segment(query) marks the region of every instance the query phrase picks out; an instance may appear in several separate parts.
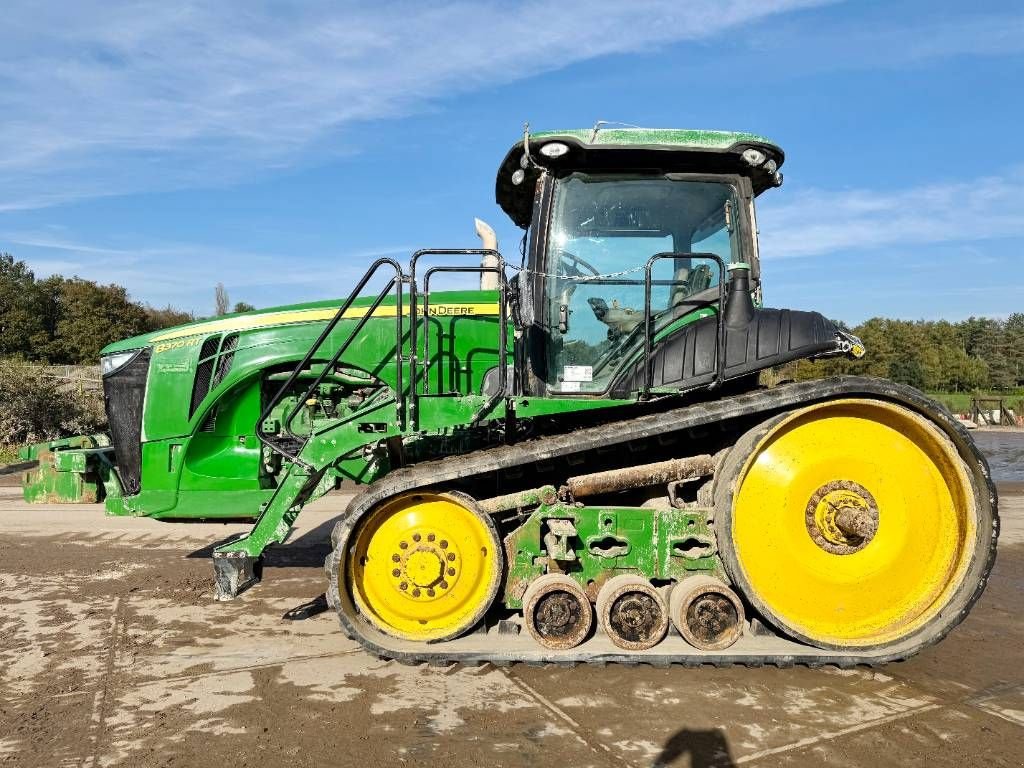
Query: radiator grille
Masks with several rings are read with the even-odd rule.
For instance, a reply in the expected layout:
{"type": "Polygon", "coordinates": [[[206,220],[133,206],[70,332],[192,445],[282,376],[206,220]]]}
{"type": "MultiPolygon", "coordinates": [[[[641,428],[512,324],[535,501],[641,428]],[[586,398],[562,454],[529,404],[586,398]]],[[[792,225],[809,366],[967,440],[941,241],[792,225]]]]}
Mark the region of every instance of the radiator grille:
{"type": "Polygon", "coordinates": [[[219,336],[211,336],[204,341],[200,351],[190,404],[189,419],[194,415],[209,392],[221,383],[230,370],[233,362],[234,352],[238,343],[238,334],[230,334],[223,337],[219,336]]]}
{"type": "Polygon", "coordinates": [[[141,489],[141,442],[143,407],[151,351],[147,348],[119,370],[103,378],[105,407],[116,458],[116,469],[125,495],[136,495],[141,489]]]}

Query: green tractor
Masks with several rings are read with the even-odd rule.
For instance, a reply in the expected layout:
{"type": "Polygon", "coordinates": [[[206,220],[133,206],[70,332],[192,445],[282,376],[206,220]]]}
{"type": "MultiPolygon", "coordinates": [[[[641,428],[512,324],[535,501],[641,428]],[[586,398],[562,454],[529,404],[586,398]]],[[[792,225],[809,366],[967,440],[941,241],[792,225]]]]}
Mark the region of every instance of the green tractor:
{"type": "Polygon", "coordinates": [[[781,183],[779,146],[752,133],[598,128],[529,134],[512,147],[497,173],[496,202],[524,232],[521,262],[506,263],[485,226],[482,248],[418,251],[407,265],[378,258],[346,299],[232,315],[136,337],[108,346],[102,357],[111,446],[92,446],[108,513],[174,521],[253,520],[250,533],[217,548],[213,557],[217,597],[229,600],[259,580],[264,550],[285,541],[302,506],[346,481],[363,487],[340,514],[325,567],[327,600],[347,634],[381,657],[433,662],[876,663],[905,657],[942,637],[963,618],[982,590],[994,559],[998,525],[995,493],[986,463],[966,432],[946,410],[913,389],[880,379],[844,377],[763,387],[758,373],[794,360],[863,355],[862,343],[818,313],[763,307],[754,199],[781,183]],[[438,290],[442,280],[472,281],[473,290],[438,290]]]}

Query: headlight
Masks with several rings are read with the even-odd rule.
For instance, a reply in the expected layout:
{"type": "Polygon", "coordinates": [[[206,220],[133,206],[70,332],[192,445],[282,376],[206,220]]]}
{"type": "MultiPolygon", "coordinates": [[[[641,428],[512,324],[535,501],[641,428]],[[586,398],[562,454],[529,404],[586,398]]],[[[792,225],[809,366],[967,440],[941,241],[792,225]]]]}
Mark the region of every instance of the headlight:
{"type": "Polygon", "coordinates": [[[758,149],[753,148],[749,148],[742,153],[743,160],[752,166],[759,166],[766,161],[766,155],[758,149]]]}
{"type": "Polygon", "coordinates": [[[102,376],[107,376],[112,374],[123,367],[138,355],[141,350],[136,349],[107,355],[101,357],[102,376]]]}
{"type": "Polygon", "coordinates": [[[555,158],[560,157],[568,153],[569,149],[568,145],[560,142],[551,142],[544,145],[540,148],[540,154],[550,158],[555,158]]]}

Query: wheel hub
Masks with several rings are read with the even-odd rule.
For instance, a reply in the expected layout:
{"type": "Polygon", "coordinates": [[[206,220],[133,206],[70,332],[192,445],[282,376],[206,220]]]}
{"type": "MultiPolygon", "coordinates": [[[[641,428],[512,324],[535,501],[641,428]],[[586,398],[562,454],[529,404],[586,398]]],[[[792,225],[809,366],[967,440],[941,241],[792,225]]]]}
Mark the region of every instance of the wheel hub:
{"type": "Polygon", "coordinates": [[[660,625],[661,617],[661,608],[652,597],[641,592],[628,592],[613,603],[609,613],[609,623],[616,633],[624,639],[634,642],[646,641],[660,625]]]}
{"type": "Polygon", "coordinates": [[[806,524],[808,532],[816,544],[827,552],[842,555],[855,553],[866,547],[873,539],[878,530],[879,522],[879,512],[877,504],[871,493],[860,484],[846,479],[823,484],[809,499],[806,509],[806,524]]]}
{"type": "Polygon", "coordinates": [[[417,529],[402,537],[391,557],[393,565],[390,576],[393,587],[404,596],[418,600],[427,600],[438,597],[451,589],[458,572],[458,555],[455,547],[438,531],[417,529]]]}
{"type": "Polygon", "coordinates": [[[686,618],[687,626],[696,638],[709,646],[718,642],[728,633],[733,631],[739,621],[735,606],[723,596],[709,591],[691,603],[687,611],[686,618]]]}
{"type": "Polygon", "coordinates": [[[556,591],[542,597],[538,603],[535,612],[535,622],[538,629],[543,635],[550,637],[562,637],[570,635],[576,631],[581,621],[581,612],[579,602],[570,594],[566,592],[556,591]]]}

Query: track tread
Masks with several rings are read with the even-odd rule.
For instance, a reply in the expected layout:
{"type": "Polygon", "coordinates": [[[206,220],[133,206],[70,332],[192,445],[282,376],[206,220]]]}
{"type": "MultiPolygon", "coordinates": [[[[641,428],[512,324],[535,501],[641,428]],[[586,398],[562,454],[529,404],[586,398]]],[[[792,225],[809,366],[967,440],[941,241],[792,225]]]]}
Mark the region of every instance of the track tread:
{"type": "Polygon", "coordinates": [[[998,501],[988,465],[963,426],[950,412],[911,387],[880,379],[844,376],[785,385],[663,411],[518,443],[430,461],[396,470],[368,486],[351,500],[331,534],[333,548],[324,565],[329,575],[327,602],[335,609],[344,633],[361,644],[371,654],[403,663],[490,664],[503,668],[520,660],[495,652],[446,652],[442,644],[409,650],[383,646],[363,634],[352,603],[339,590],[344,544],[362,515],[391,495],[435,487],[472,475],[492,473],[518,465],[525,466],[584,451],[651,438],[755,415],[766,418],[793,408],[840,397],[865,396],[896,402],[928,417],[950,437],[964,456],[970,458],[985,480],[992,517],[992,535],[983,566],[974,591],[960,612],[938,631],[915,646],[873,656],[824,650],[816,654],[807,654],[807,646],[793,645],[802,653],[736,654],[726,649],[717,656],[685,654],[644,659],[643,652],[590,654],[580,648],[549,652],[551,658],[522,660],[526,663],[552,664],[605,663],[728,667],[738,664],[750,667],[835,666],[840,668],[873,667],[904,659],[941,640],[964,619],[984,589],[995,558],[999,528],[998,501]]]}

